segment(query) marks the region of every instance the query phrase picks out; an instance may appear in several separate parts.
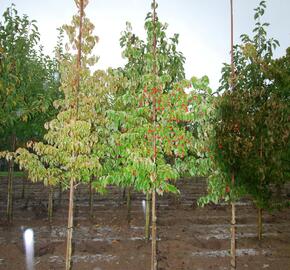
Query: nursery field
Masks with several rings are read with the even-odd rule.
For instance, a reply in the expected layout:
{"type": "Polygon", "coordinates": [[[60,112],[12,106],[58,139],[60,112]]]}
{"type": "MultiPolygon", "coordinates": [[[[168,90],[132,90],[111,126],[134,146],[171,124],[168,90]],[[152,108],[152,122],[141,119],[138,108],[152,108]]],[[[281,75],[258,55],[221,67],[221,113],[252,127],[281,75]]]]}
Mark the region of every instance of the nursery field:
{"type": "MultiPolygon", "coordinates": [[[[74,13],[70,23],[65,19],[57,29],[54,50],[49,55],[44,54],[41,36],[37,21],[18,11],[15,3],[6,8],[0,21],[0,171],[0,222],[0,269],[19,270],[73,269],[86,270],[259,270],[263,269],[290,270],[290,76],[290,46],[277,59],[275,50],[281,45],[277,38],[268,36],[269,23],[264,18],[268,1],[260,0],[253,12],[253,31],[240,34],[236,19],[244,17],[234,0],[229,0],[226,13],[217,13],[220,18],[229,18],[228,46],[213,45],[224,49],[225,55],[230,51],[230,59],[224,58],[218,86],[212,88],[209,76],[202,75],[200,67],[207,66],[207,60],[186,62],[186,56],[179,48],[179,32],[168,36],[169,24],[159,17],[170,5],[160,5],[154,0],[144,13],[144,38],[135,32],[136,22],[125,21],[117,44],[104,47],[109,53],[110,67],[102,69],[94,49],[103,38],[99,25],[106,25],[110,20],[106,13],[89,5],[89,0],[66,0],[74,3],[74,13]],[[122,64],[115,66],[111,46],[119,47],[122,64]],[[107,17],[95,26],[89,17],[98,18],[101,13],[107,17]],[[187,74],[186,66],[192,66],[199,75],[187,74]]],[[[195,17],[187,3],[183,8],[180,0],[179,14],[197,45],[203,40],[195,30],[196,23],[185,23],[185,14],[195,17]]],[[[124,15],[115,5],[109,9],[124,15]]],[[[179,27],[173,22],[169,32],[179,27]]],[[[190,51],[197,51],[189,42],[190,51]]],[[[115,32],[105,29],[112,37],[115,32]]],[[[200,57],[204,53],[199,45],[200,57]]]]}
{"type": "MultiPolygon", "coordinates": [[[[202,208],[196,207],[196,199],[206,192],[206,184],[204,179],[200,178],[180,180],[177,184],[181,192],[180,196],[170,195],[159,197],[157,201],[158,249],[158,269],[185,270],[229,269],[230,227],[230,208],[227,204],[211,205],[202,208]]],[[[121,189],[110,187],[105,195],[94,194],[94,217],[90,220],[89,215],[88,187],[79,185],[76,190],[75,197],[75,213],[73,239],[73,269],[112,270],[144,270],[150,268],[151,242],[144,241],[144,227],[145,221],[143,195],[139,193],[132,193],[131,212],[131,221],[129,225],[127,219],[127,209],[121,189]]],[[[23,244],[23,231],[27,228],[33,228],[35,239],[35,269],[64,269],[65,257],[68,195],[67,191],[61,194],[56,190],[54,196],[55,207],[53,221],[50,227],[47,217],[47,206],[48,190],[40,183],[34,184],[26,180],[24,194],[22,178],[16,177],[14,184],[14,216],[13,225],[7,225],[5,217],[7,178],[1,176],[0,187],[0,209],[1,213],[0,240],[0,269],[25,269],[25,256],[23,244]]],[[[264,269],[286,270],[290,269],[290,209],[264,215],[264,237],[259,243],[256,232],[257,212],[251,202],[246,200],[241,200],[236,204],[237,216],[237,269],[259,270],[264,269]]]]}

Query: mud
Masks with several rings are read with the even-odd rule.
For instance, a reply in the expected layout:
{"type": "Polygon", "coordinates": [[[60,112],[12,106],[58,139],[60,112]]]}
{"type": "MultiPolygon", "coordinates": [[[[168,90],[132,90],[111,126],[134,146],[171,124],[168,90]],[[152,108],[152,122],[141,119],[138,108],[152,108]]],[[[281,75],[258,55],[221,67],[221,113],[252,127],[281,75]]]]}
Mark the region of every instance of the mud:
{"type": "MultiPolygon", "coordinates": [[[[205,193],[205,179],[190,179],[179,181],[181,193],[179,197],[168,195],[158,198],[158,270],[171,270],[228,270],[230,261],[229,255],[230,239],[229,227],[230,215],[230,208],[226,203],[217,206],[211,205],[201,209],[196,206],[196,199],[205,193]]],[[[151,245],[144,240],[144,226],[145,222],[144,209],[144,194],[132,193],[131,218],[130,225],[127,220],[127,209],[122,197],[122,192],[116,188],[109,188],[108,193],[104,195],[94,194],[94,217],[89,218],[88,188],[80,185],[76,191],[75,223],[73,235],[73,270],[150,270],[150,259],[151,245]]],[[[54,219],[50,225],[47,218],[47,189],[38,183],[34,184],[25,181],[25,195],[22,199],[22,190],[23,184],[21,179],[16,179],[14,184],[14,220],[12,225],[6,223],[5,218],[6,192],[6,179],[1,177],[0,190],[0,269],[20,270],[25,269],[25,255],[23,241],[23,233],[26,228],[33,228],[35,240],[35,269],[64,269],[65,244],[68,195],[66,191],[61,193],[56,189],[55,196],[54,219]]],[[[257,211],[250,201],[242,200],[237,205],[237,269],[258,270],[265,269],[290,270],[290,209],[286,209],[280,212],[264,213],[264,237],[259,243],[256,234],[257,211]]]]}

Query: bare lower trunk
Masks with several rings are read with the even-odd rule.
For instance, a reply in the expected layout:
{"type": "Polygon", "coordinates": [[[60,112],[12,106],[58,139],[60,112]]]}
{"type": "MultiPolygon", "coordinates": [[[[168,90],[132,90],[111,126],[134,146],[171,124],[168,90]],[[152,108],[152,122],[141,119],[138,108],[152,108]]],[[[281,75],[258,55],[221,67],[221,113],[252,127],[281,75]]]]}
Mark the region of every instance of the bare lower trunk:
{"type": "Polygon", "coordinates": [[[157,220],[156,211],[156,193],[155,189],[153,189],[152,194],[152,249],[151,266],[151,270],[157,270],[157,228],[156,224],[157,220]]]}
{"type": "MultiPolygon", "coordinates": [[[[8,180],[7,206],[7,212],[6,210],[7,220],[10,224],[11,223],[13,218],[13,184],[14,166],[14,160],[12,159],[10,160],[9,161],[8,180]]],[[[12,139],[11,150],[14,151],[15,151],[16,141],[16,135],[14,134],[12,135],[12,139]]]]}
{"type": "MultiPolygon", "coordinates": [[[[230,83],[230,87],[232,91],[234,91],[236,82],[235,83],[236,76],[235,78],[235,73],[234,52],[234,5],[233,0],[230,0],[230,29],[231,35],[230,33],[231,39],[230,43],[231,49],[231,66],[230,83]]],[[[236,268],[236,212],[235,202],[231,202],[231,210],[232,214],[231,223],[231,270],[235,270],[236,268]]],[[[234,188],[235,182],[235,176],[233,171],[232,173],[232,185],[234,188]]]]}
{"type": "Polygon", "coordinates": [[[60,181],[59,185],[58,189],[59,187],[58,201],[58,207],[61,207],[62,199],[62,184],[60,181]]]}
{"type": "Polygon", "coordinates": [[[94,217],[93,216],[93,191],[92,180],[91,178],[89,185],[89,208],[90,218],[94,217]]]}
{"type": "Polygon", "coordinates": [[[53,186],[50,185],[49,187],[49,191],[48,206],[48,216],[49,224],[53,223],[52,222],[53,212],[53,195],[54,193],[53,186]]]}
{"type": "Polygon", "coordinates": [[[231,222],[231,270],[235,270],[236,268],[236,215],[235,211],[236,211],[235,207],[235,203],[233,201],[231,204],[232,217],[231,222]]]}
{"type": "Polygon", "coordinates": [[[74,193],[74,179],[71,179],[70,182],[69,204],[68,221],[67,234],[67,238],[66,257],[66,270],[70,270],[71,269],[72,261],[72,242],[73,224],[73,211],[74,193]]]}
{"type": "Polygon", "coordinates": [[[127,221],[129,225],[131,221],[131,187],[129,187],[127,191],[127,221]]]}
{"type": "Polygon", "coordinates": [[[24,199],[25,197],[25,189],[27,177],[26,175],[23,175],[22,182],[22,186],[21,199],[24,199]]]}
{"type": "Polygon", "coordinates": [[[260,240],[262,239],[263,229],[262,220],[263,210],[262,208],[258,208],[258,239],[260,240]]]}
{"type": "Polygon", "coordinates": [[[146,242],[149,240],[150,236],[150,194],[148,191],[146,194],[146,207],[145,212],[146,210],[145,221],[145,238],[146,242]]]}
{"type": "Polygon", "coordinates": [[[7,216],[7,220],[9,223],[12,222],[13,216],[13,180],[14,166],[14,162],[15,161],[11,160],[9,162],[8,180],[8,185],[7,202],[7,213],[6,211],[7,216]]]}
{"type": "Polygon", "coordinates": [[[125,204],[126,200],[126,188],[123,188],[122,191],[122,203],[125,204]]]}

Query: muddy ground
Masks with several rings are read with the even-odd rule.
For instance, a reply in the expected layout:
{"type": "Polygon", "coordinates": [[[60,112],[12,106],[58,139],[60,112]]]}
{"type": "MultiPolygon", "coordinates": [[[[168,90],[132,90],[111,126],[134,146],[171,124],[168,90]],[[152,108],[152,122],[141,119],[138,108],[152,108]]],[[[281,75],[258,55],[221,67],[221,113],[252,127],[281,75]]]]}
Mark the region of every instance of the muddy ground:
{"type": "MultiPolygon", "coordinates": [[[[200,208],[196,207],[196,199],[205,192],[205,180],[201,179],[180,181],[181,196],[177,198],[173,196],[158,197],[158,270],[223,270],[230,269],[229,264],[230,260],[228,251],[230,244],[229,235],[230,207],[225,204],[200,208]]],[[[132,197],[131,223],[127,224],[127,209],[122,200],[122,194],[117,188],[110,188],[105,195],[94,194],[94,217],[90,220],[88,208],[88,187],[78,186],[76,193],[75,224],[73,236],[74,245],[73,270],[150,270],[150,243],[144,242],[144,229],[145,217],[142,205],[143,195],[134,193],[132,197]]],[[[59,192],[55,191],[55,204],[54,219],[50,227],[47,218],[47,189],[40,184],[32,184],[25,181],[25,193],[22,194],[23,180],[16,178],[14,188],[15,196],[13,225],[8,225],[5,220],[6,190],[7,184],[6,179],[2,177],[0,183],[0,269],[20,270],[25,268],[25,257],[23,243],[23,231],[27,228],[33,228],[35,239],[35,269],[64,269],[67,210],[67,192],[63,192],[60,199],[59,192]]],[[[243,200],[237,204],[237,269],[258,270],[264,269],[285,270],[290,270],[290,209],[286,209],[281,212],[267,213],[264,217],[264,239],[259,242],[256,236],[256,229],[257,211],[249,201],[243,200]]]]}

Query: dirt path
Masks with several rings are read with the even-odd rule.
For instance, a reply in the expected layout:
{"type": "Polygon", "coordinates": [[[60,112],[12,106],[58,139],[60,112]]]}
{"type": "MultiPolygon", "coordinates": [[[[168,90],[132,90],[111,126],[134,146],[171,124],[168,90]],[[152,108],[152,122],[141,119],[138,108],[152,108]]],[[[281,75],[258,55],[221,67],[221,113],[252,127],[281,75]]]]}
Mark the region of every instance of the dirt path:
{"type": "MultiPolygon", "coordinates": [[[[203,208],[196,208],[195,199],[205,192],[204,180],[198,179],[192,181],[181,181],[181,197],[177,200],[170,196],[158,199],[158,257],[160,270],[224,270],[229,269],[229,262],[228,249],[230,245],[229,238],[229,231],[230,209],[227,205],[211,206],[203,208]]],[[[148,270],[150,266],[150,243],[144,243],[144,230],[145,218],[142,205],[143,194],[133,194],[132,207],[132,219],[129,227],[126,219],[127,213],[126,206],[121,203],[119,190],[111,188],[105,196],[95,195],[94,200],[94,217],[91,221],[88,217],[88,191],[86,187],[78,187],[76,199],[76,221],[74,231],[74,244],[73,269],[86,270],[148,270]]],[[[22,235],[25,228],[33,228],[35,237],[35,269],[64,269],[64,263],[67,211],[66,213],[67,195],[66,191],[62,195],[61,205],[56,207],[54,221],[50,227],[46,218],[47,190],[40,184],[26,184],[25,198],[21,200],[22,182],[19,178],[15,183],[15,212],[13,226],[9,226],[4,222],[6,180],[2,178],[0,186],[0,212],[1,216],[0,237],[0,269],[20,270],[25,268],[25,261],[22,235]]],[[[238,261],[238,269],[257,270],[265,269],[284,270],[290,270],[290,208],[278,213],[266,214],[264,221],[264,238],[261,242],[257,242],[256,231],[256,211],[248,200],[239,203],[237,207],[238,235],[237,247],[238,261]]],[[[55,194],[55,201],[58,202],[58,194],[55,194]]]]}

